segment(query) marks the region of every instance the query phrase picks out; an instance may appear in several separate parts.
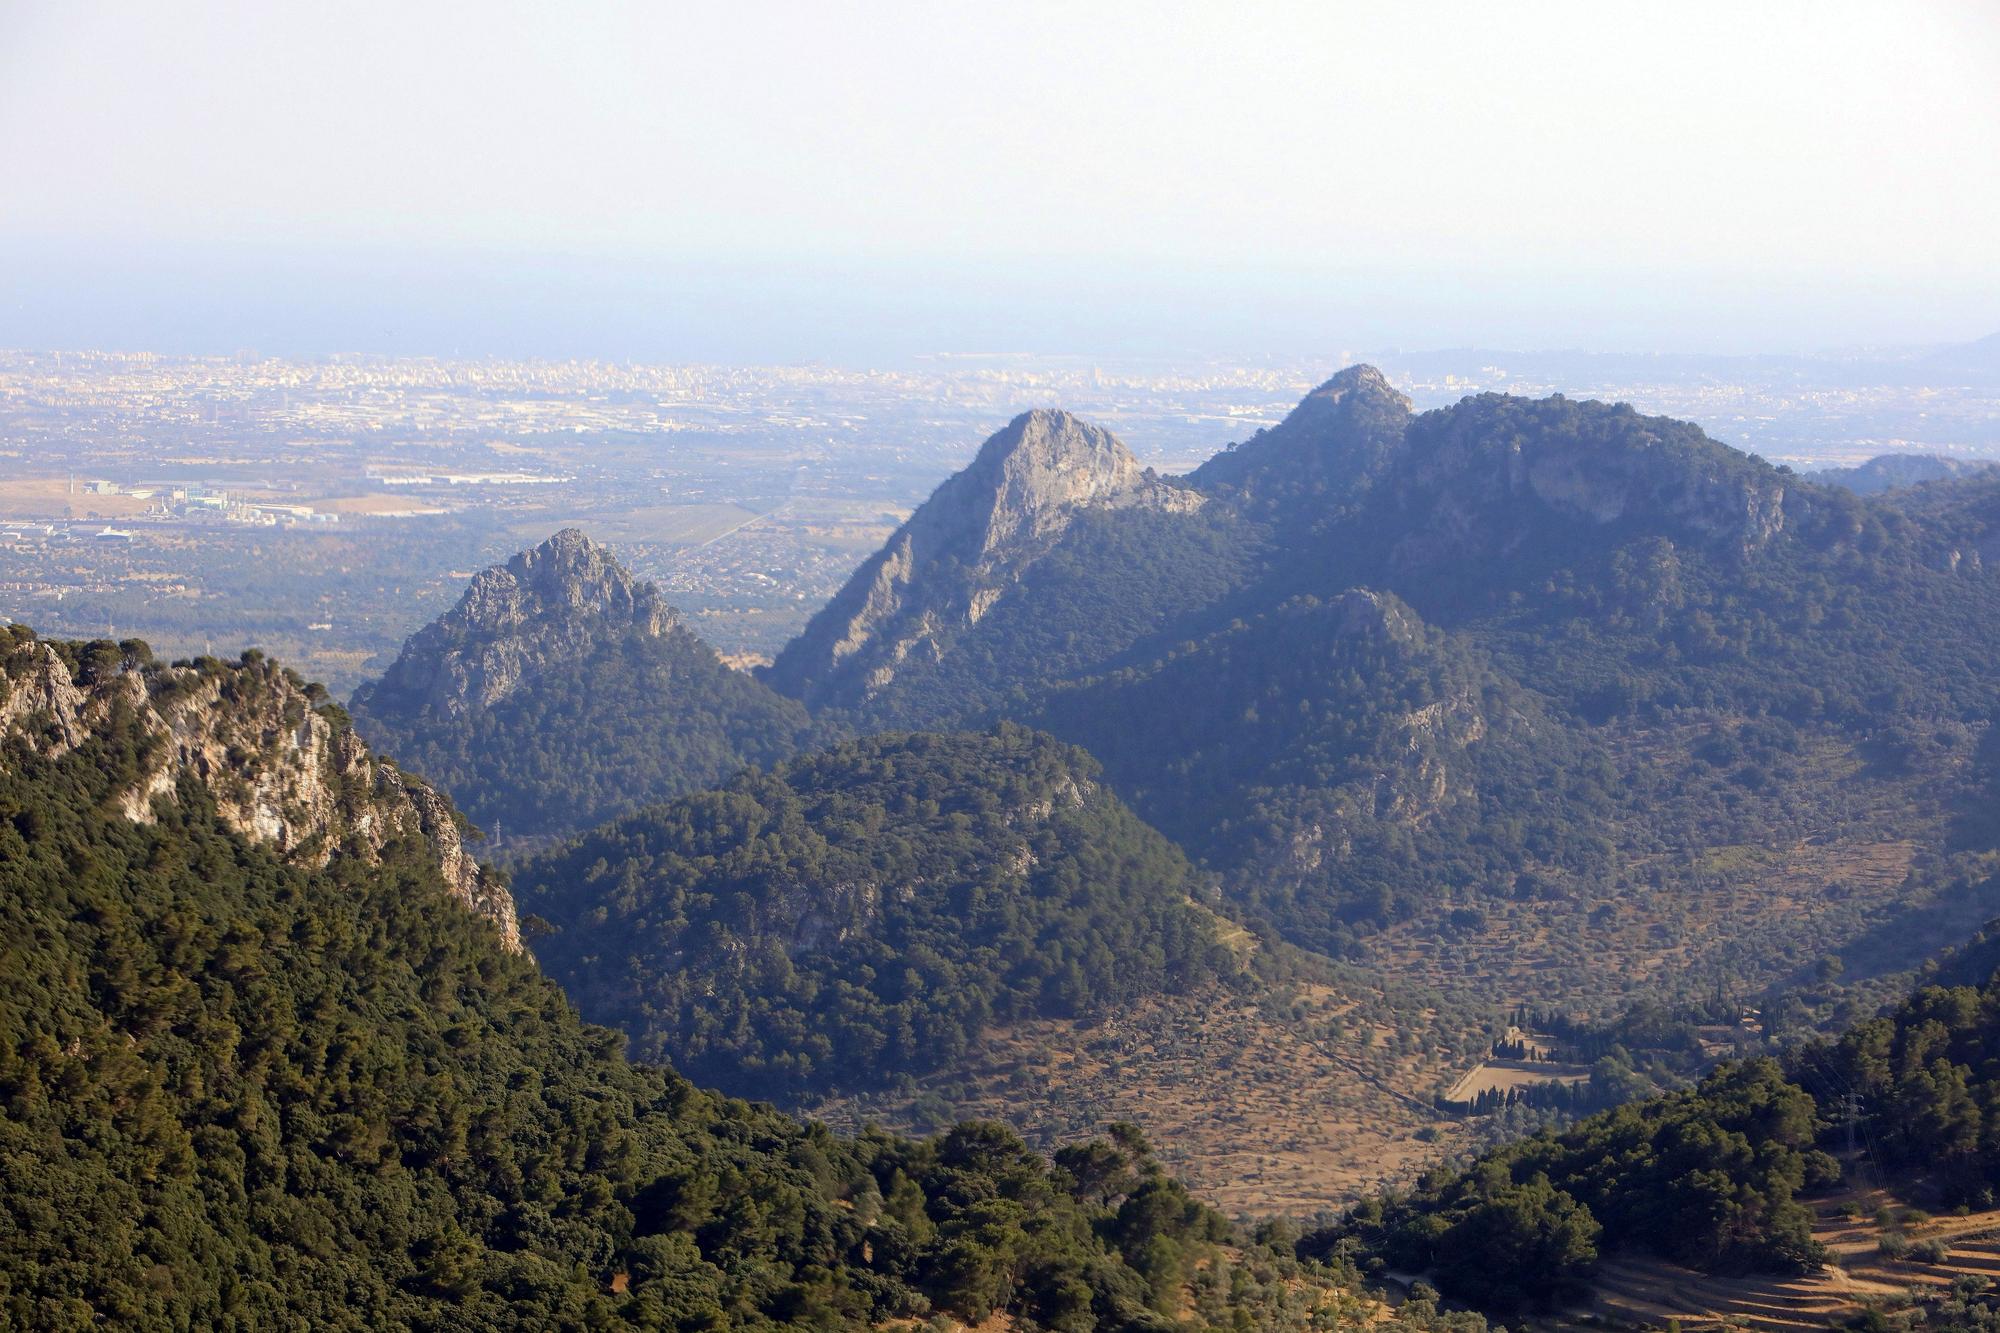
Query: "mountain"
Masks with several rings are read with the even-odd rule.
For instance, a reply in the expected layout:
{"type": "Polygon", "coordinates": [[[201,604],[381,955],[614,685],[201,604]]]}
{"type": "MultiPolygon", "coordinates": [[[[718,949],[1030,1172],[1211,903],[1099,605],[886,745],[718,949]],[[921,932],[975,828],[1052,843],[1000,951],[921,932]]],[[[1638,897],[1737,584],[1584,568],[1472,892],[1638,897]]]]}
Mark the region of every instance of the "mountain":
{"type": "Polygon", "coordinates": [[[1388,922],[1411,913],[1414,900],[1444,883],[1486,879],[1495,874],[1493,849],[1470,863],[1453,849],[1505,840],[1489,822],[1496,769],[1527,777],[1554,802],[1535,823],[1588,822],[1581,812],[1557,807],[1571,744],[1533,696],[1499,675],[1467,641],[1430,627],[1394,594],[1352,588],[1325,600],[1302,595],[1152,661],[1053,691],[1035,720],[1097,756],[1114,785],[1149,821],[1170,830],[1217,865],[1248,871],[1232,881],[1242,901],[1296,942],[1336,955],[1349,951],[1356,921],[1388,922]]]}
{"type": "Polygon", "coordinates": [[[627,1063],[613,1033],[586,1026],[452,869],[451,808],[355,742],[337,706],[261,659],[161,668],[137,645],[50,643],[7,631],[0,779],[0,1321],[11,1327],[462,1329],[965,1326],[997,1315],[1012,1328],[1156,1330],[1182,1326],[1300,1329],[1350,1298],[1321,1273],[1230,1227],[1163,1174],[1136,1131],[1040,1158],[999,1125],[967,1123],[924,1143],[874,1132],[852,1140],[698,1089],[674,1072],[627,1063]]]}
{"type": "Polygon", "coordinates": [[[454,608],[412,636],[382,678],[357,689],[349,705],[360,730],[438,782],[481,824],[519,835],[572,832],[614,814],[720,781],[746,765],[767,764],[795,752],[814,731],[803,709],[728,667],[680,619],[653,585],[635,580],[606,550],[572,528],[476,576],[454,608]]]}
{"type": "Polygon", "coordinates": [[[1840,486],[1861,495],[1874,495],[1927,482],[1955,478],[1993,469],[1997,465],[1992,461],[1959,459],[1936,455],[1891,454],[1878,456],[1852,467],[1820,469],[1806,474],[1810,479],[1824,484],[1840,486]]]}
{"type": "Polygon", "coordinates": [[[1445,569],[1513,583],[1521,578],[1518,558],[1544,544],[1599,546],[1643,534],[1748,557],[1786,532],[1811,525],[1823,503],[1812,489],[1795,487],[1778,470],[1708,438],[1697,425],[1641,415],[1628,406],[1484,394],[1412,419],[1398,466],[1368,527],[1395,533],[1387,565],[1405,577],[1433,575],[1445,569]],[[1508,557],[1507,567],[1465,565],[1467,561],[1508,557]]]}
{"type": "Polygon", "coordinates": [[[1021,541],[987,536],[1009,458],[1035,435],[1026,417],[988,443],[851,582],[766,679],[863,729],[979,727],[1008,718],[1090,750],[1114,792],[1222,880],[1226,910],[1301,945],[1475,1000],[1556,1005],[1604,1016],[1641,997],[1691,999],[1720,975],[1751,989],[1806,978],[1820,956],[1838,951],[1858,973],[1889,965],[1899,923],[1934,948],[1964,923],[1916,872],[1949,847],[2000,690],[1987,665],[2000,650],[2000,583],[1987,570],[2000,545],[2000,489],[1978,479],[1865,499],[1734,450],[1693,425],[1598,402],[1483,394],[1422,414],[1370,367],[1349,367],[1312,391],[1282,423],[1220,453],[1185,478],[1147,483],[1172,504],[1106,501],[1096,437],[1052,413],[1066,448],[1027,457],[1087,479],[1049,492],[1059,517],[1021,541]]]}
{"type": "MultiPolygon", "coordinates": [[[[887,689],[972,649],[967,643],[998,605],[1018,598],[1018,588],[1079,538],[1087,543],[1093,520],[1107,515],[1134,519],[1140,529],[1175,540],[1182,530],[1197,530],[1203,495],[1152,475],[1115,437],[1062,411],[1025,412],[985,442],[972,463],[940,486],[779,655],[764,677],[775,689],[810,704],[866,711],[887,689]]],[[[1164,590],[1147,585],[1152,574],[1131,555],[1120,561],[1120,595],[1100,600],[1111,624],[1087,629],[1095,652],[1116,647],[1120,626],[1146,615],[1164,590]]],[[[1090,562],[1095,569],[1119,558],[1105,551],[1090,562]]],[[[951,685],[933,686],[933,693],[956,694],[951,685]]]]}
{"type": "Polygon", "coordinates": [[[868,720],[942,723],[1019,710],[1057,683],[1139,663],[1247,612],[1267,612],[1295,594],[1329,597],[1358,586],[1394,592],[1426,615],[1462,616],[1523,594],[1569,563],[1603,558],[1640,540],[1667,541],[1714,558],[1749,561],[1782,537],[1819,543],[1855,535],[1862,521],[1853,503],[1710,440],[1697,427],[1604,404],[1486,394],[1420,416],[1372,367],[1348,368],[1308,395],[1280,425],[1219,454],[1180,483],[1153,481],[1134,493],[1137,465],[1116,442],[1059,413],[1029,414],[986,443],[974,465],[945,483],[780,657],[767,679],[816,707],[859,709],[868,720]],[[988,514],[1010,512],[1019,489],[998,484],[1019,455],[1047,498],[1029,509],[1055,515],[1039,524],[1009,516],[1000,531],[1032,530],[1032,540],[994,539],[988,514]],[[1076,468],[1086,479],[1064,489],[1045,477],[1076,468]],[[1062,423],[1054,438],[1036,425],[1062,423]]]}
{"type": "Polygon", "coordinates": [[[520,867],[515,881],[523,903],[557,929],[535,945],[538,957],[593,1019],[626,1029],[646,1056],[669,1059],[696,1078],[745,1095],[786,1099],[872,1087],[952,1063],[996,1023],[1101,1012],[1153,995],[1206,988],[1238,968],[1197,899],[1207,890],[1183,856],[1112,797],[1080,751],[1014,726],[983,734],[895,734],[851,742],[610,823],[520,867]]]}
{"type": "Polygon", "coordinates": [[[1248,498],[1266,508],[1297,507],[1302,500],[1336,508],[1352,502],[1378,478],[1399,452],[1410,420],[1411,403],[1373,366],[1357,365],[1343,370],[1312,391],[1277,425],[1212,457],[1188,477],[1198,490],[1248,498]]]}
{"type": "Polygon", "coordinates": [[[1970,342],[1945,346],[1918,359],[1917,366],[1926,375],[1976,384],[2000,384],[2000,331],[1970,342]]]}

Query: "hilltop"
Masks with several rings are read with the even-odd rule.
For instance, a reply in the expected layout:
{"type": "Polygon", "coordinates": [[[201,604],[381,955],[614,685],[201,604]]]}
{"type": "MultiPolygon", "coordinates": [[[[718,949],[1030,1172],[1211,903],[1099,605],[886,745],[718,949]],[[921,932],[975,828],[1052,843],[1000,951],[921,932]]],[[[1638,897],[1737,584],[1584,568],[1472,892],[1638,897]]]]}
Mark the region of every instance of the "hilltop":
{"type": "Polygon", "coordinates": [[[169,665],[157,661],[142,641],[79,643],[38,638],[23,626],[9,625],[0,639],[0,748],[14,746],[31,765],[53,765],[76,753],[113,746],[105,765],[105,807],[139,825],[157,821],[156,800],[176,800],[192,784],[222,824],[293,865],[322,870],[341,858],[373,865],[398,839],[417,839],[453,896],[493,924],[507,949],[521,948],[513,900],[503,883],[476,862],[455,809],[439,791],[370,752],[325,690],[253,651],[234,664],[210,658],[169,665]]]}
{"type": "Polygon", "coordinates": [[[787,1099],[874,1087],[948,1064],[977,1044],[987,1026],[1030,1018],[1093,1015],[1149,996],[1210,988],[1238,969],[1197,899],[1208,891],[1184,858],[1105,790],[1082,752],[1013,726],[986,734],[892,735],[854,741],[613,822],[522,866],[515,879],[523,902],[555,928],[535,951],[589,1015],[632,1032],[640,1052],[671,1059],[694,1077],[746,1095],[787,1099]]]}
{"type": "MultiPolygon", "coordinates": [[[[784,650],[764,676],[775,689],[811,704],[863,710],[908,673],[969,651],[964,643],[994,608],[1095,516],[1119,513],[1144,523],[1192,516],[1203,506],[1200,492],[1148,474],[1116,437],[1061,411],[1033,411],[1019,416],[983,444],[972,463],[943,483],[784,650]]],[[[1134,607],[1114,616],[1114,622],[1131,618],[1134,607]]]]}
{"type": "Polygon", "coordinates": [[[565,528],[540,545],[476,576],[452,610],[411,636],[384,676],[357,689],[349,704],[359,729],[445,787],[476,821],[507,833],[544,835],[573,831],[621,811],[720,781],[744,766],[766,764],[794,753],[814,732],[805,710],[728,667],[683,623],[654,586],[636,579],[606,550],[578,531],[565,528]]]}

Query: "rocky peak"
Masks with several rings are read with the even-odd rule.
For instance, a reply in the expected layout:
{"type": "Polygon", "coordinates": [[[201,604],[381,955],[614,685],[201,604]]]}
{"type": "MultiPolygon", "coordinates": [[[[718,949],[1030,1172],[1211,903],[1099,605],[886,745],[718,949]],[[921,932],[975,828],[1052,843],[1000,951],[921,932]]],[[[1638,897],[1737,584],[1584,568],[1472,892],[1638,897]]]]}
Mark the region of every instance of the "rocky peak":
{"type": "Polygon", "coordinates": [[[1265,499],[1293,495],[1342,497],[1362,490],[1400,449],[1411,414],[1411,400],[1394,388],[1376,367],[1360,364],[1343,369],[1306,395],[1280,424],[1211,459],[1195,472],[1190,480],[1202,487],[1229,486],[1265,499]]]}
{"type": "Polygon", "coordinates": [[[137,774],[106,803],[133,822],[152,822],[156,800],[173,799],[185,779],[207,787],[221,821],[250,841],[268,846],[283,859],[318,869],[340,855],[374,860],[394,838],[413,835],[423,838],[452,897],[496,925],[507,948],[521,949],[514,903],[506,887],[470,856],[452,805],[426,784],[372,755],[320,690],[255,653],[232,665],[206,659],[193,665],[160,666],[143,657],[93,662],[82,674],[57,646],[16,629],[0,680],[0,747],[15,743],[46,759],[60,759],[93,738],[127,725],[143,737],[137,774]]]}
{"type": "Polygon", "coordinates": [[[1351,408],[1363,404],[1388,407],[1406,412],[1411,408],[1411,400],[1395,388],[1377,367],[1363,363],[1357,363],[1338,372],[1306,396],[1290,415],[1318,413],[1345,405],[1351,408]]]}
{"type": "Polygon", "coordinates": [[[853,704],[884,688],[912,654],[936,660],[946,652],[952,635],[978,622],[1034,562],[1048,551],[1081,513],[1095,509],[1145,508],[1173,512],[1190,512],[1205,503],[1198,490],[1154,476],[1114,435],[1061,410],[1039,409],[1021,414],[983,444],[971,464],[945,481],[783,652],[767,676],[777,688],[814,704],[836,698],[853,704]]]}
{"type": "Polygon", "coordinates": [[[656,638],[677,625],[677,616],[652,584],[635,579],[609,551],[576,529],[563,529],[539,545],[475,576],[454,608],[410,637],[399,656],[379,681],[356,692],[357,709],[403,715],[427,712],[453,717],[499,703],[534,672],[580,659],[607,636],[634,633],[656,638]]]}
{"type": "Polygon", "coordinates": [[[1331,600],[1328,609],[1334,621],[1336,635],[1341,638],[1395,643],[1407,646],[1421,646],[1423,639],[1423,624],[1408,606],[1392,594],[1357,588],[1346,590],[1331,600]]]}
{"type": "Polygon", "coordinates": [[[506,564],[489,568],[474,578],[451,615],[468,627],[495,633],[510,631],[537,618],[566,615],[594,615],[641,624],[655,634],[671,615],[651,585],[636,580],[609,551],[576,528],[561,530],[536,547],[516,554],[506,564]]]}
{"type": "Polygon", "coordinates": [[[984,522],[975,522],[981,549],[988,552],[1019,538],[1031,539],[1044,534],[1075,507],[1116,498],[1144,484],[1144,470],[1128,449],[1113,435],[1060,410],[1039,409],[1020,415],[984,444],[972,464],[941,488],[939,498],[963,499],[974,509],[985,509],[984,522]]]}
{"type": "Polygon", "coordinates": [[[1691,423],[1641,415],[1628,405],[1575,401],[1559,395],[1536,400],[1487,393],[1417,417],[1409,430],[1408,465],[1394,481],[1403,534],[1392,552],[1392,566],[1401,572],[1510,556],[1524,547],[1547,543],[1554,533],[1617,526],[1628,534],[1647,533],[1748,557],[1774,541],[1818,504],[1811,487],[1710,438],[1691,423]]]}

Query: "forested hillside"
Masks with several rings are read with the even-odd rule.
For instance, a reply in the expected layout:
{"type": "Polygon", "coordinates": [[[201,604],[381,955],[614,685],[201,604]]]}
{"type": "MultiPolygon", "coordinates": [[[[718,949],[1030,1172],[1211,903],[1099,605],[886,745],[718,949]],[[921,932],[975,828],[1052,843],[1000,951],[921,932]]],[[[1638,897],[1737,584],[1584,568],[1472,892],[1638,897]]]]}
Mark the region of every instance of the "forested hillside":
{"type": "Polygon", "coordinates": [[[1852,1141],[1867,1146],[1849,1165],[1899,1180],[1934,1207],[1991,1208],[2000,1187],[2000,974],[1976,986],[1925,986],[1886,1015],[1866,1020],[1833,1041],[1810,1044],[1781,1063],[1769,1059],[1722,1067],[1691,1090],[1623,1107],[1495,1151],[1463,1171],[1435,1171],[1415,1192],[1367,1201],[1338,1227],[1306,1239],[1306,1254],[1344,1253],[1410,1271],[1433,1271],[1445,1290],[1491,1309],[1514,1309],[1573,1294],[1587,1285],[1599,1256],[1620,1250],[1650,1251],[1710,1272],[1815,1270],[1824,1260],[1801,1199],[1839,1185],[1847,1169],[1833,1154],[1852,1141]]]}
{"type": "MultiPolygon", "coordinates": [[[[359,705],[368,726],[387,698],[427,699],[416,761],[516,830],[569,829],[604,812],[628,816],[532,862],[521,881],[544,928],[534,947],[588,1009],[732,1089],[801,1102],[831,1093],[870,1108],[892,1091],[908,1124],[956,1103],[993,1106],[997,1052],[1034,1044],[1027,1027],[1128,1016],[1157,1030],[1221,1032],[1175,1005],[1209,978],[1169,902],[1216,890],[1223,918],[1339,961],[1341,981],[1254,994],[1258,1024],[1418,1114],[1486,1058],[1506,1011],[1525,1004],[1581,1033],[1631,1008],[1701,1006],[1722,1029],[1653,1070],[1663,1085],[1734,1047],[1837,1021],[1995,909],[1957,860],[2000,842],[1971,799],[2000,767],[1989,733],[2000,653],[2000,481],[1975,475],[1866,498],[1776,468],[1682,423],[1603,403],[1485,394],[1420,415],[1374,370],[1355,366],[1316,389],[1286,418],[1178,480],[1151,476],[1112,435],[1058,411],[1021,415],[921,507],[764,676],[791,700],[693,650],[648,667],[683,631],[652,595],[574,536],[485,577],[359,705]],[[1149,898],[1127,866],[1034,849],[1016,865],[1006,809],[1014,765],[899,729],[987,729],[1006,721],[1039,728],[1090,753],[1104,788],[1191,857],[1149,898]],[[850,729],[888,734],[821,758],[787,759],[850,729]],[[1066,860],[1090,867],[1079,890],[1055,873],[1066,860]]],[[[1099,847],[1139,847],[1115,822],[1078,835],[1099,847]]],[[[1605,1089],[1645,1086],[1630,1051],[1605,1089]]],[[[1352,1189],[1351,1167],[1312,1166],[1352,1189]]]]}
{"type": "Polygon", "coordinates": [[[1427,626],[1395,596],[1356,589],[1323,601],[1305,595],[1145,665],[1054,692],[1036,720],[1100,757],[1113,783],[1150,822],[1179,833],[1218,865],[1259,867],[1235,886],[1246,903],[1300,944],[1337,955],[1349,951],[1357,928],[1408,918],[1440,884],[1488,883],[1515,875],[1535,852],[1545,863],[1573,863],[1594,849],[1570,845],[1598,811],[1567,798],[1566,773],[1574,758],[1566,737],[1532,696],[1493,672],[1476,648],[1427,626]],[[1494,769],[1509,766],[1522,787],[1496,811],[1494,769]]]}
{"type": "MultiPolygon", "coordinates": [[[[1707,993],[1719,973],[1748,990],[1795,980],[1832,951],[1862,970],[1890,965],[1848,947],[1892,934],[1897,914],[1928,909],[1914,867],[1947,847],[1960,798],[1978,778],[1977,742],[2000,699],[1988,665],[2000,651],[2000,583],[1983,558],[2000,533],[1992,481],[1975,477],[1869,499],[1804,479],[1711,439],[1695,426],[1601,403],[1486,394],[1421,414],[1369,367],[1333,376],[1278,425],[1226,450],[1188,476],[1174,506],[1121,506],[1096,493],[1052,499],[1064,518],[1030,549],[987,548],[977,570],[912,543],[835,603],[961,608],[950,627],[884,653],[865,685],[803,667],[831,647],[804,641],[776,683],[873,725],[958,726],[1011,717],[1085,746],[1134,809],[1221,876],[1227,901],[1299,944],[1507,1000],[1572,1005],[1601,1014],[1639,995],[1707,993]],[[1510,948],[1546,951],[1576,941],[1576,958],[1516,967],[1510,948]],[[1357,633],[1361,606],[1394,607],[1374,633],[1357,633]],[[1469,943],[1489,960],[1462,966],[1469,943]]],[[[844,620],[840,652],[868,656],[883,625],[863,616],[844,620]]],[[[943,530],[953,508],[925,506],[909,530],[943,530]]],[[[989,472],[1010,441],[1003,432],[981,453],[989,472]]],[[[976,468],[939,493],[980,490],[976,468]]],[[[1927,948],[1948,942],[1950,925],[1925,926],[1927,948]]]]}
{"type": "MultiPolygon", "coordinates": [[[[921,1144],[875,1134],[847,1141],[624,1060],[615,1034],[580,1023],[558,989],[446,884],[434,842],[413,825],[348,855],[287,857],[280,842],[232,826],[223,802],[270,761],[239,747],[217,795],[191,767],[133,811],[122,796],[174,746],[131,704],[180,680],[142,667],[143,646],[18,642],[9,664],[0,767],[0,1295],[0,1322],[19,1328],[650,1328],[855,1327],[946,1312],[969,1323],[1002,1309],[1027,1328],[1302,1327],[1337,1294],[1269,1250],[1238,1261],[1226,1224],[1159,1172],[1133,1133],[1044,1160],[997,1125],[968,1125],[921,1144]],[[82,714],[51,711],[43,682],[82,692],[82,714]],[[46,650],[66,667],[61,681],[30,672],[46,650]]],[[[269,683],[255,661],[201,668],[226,700],[269,683]]],[[[339,739],[348,736],[338,707],[321,702],[309,716],[339,739]]],[[[366,791],[348,790],[349,813],[370,813],[366,791]]]]}
{"type": "Polygon", "coordinates": [[[721,781],[746,765],[768,764],[791,754],[818,732],[800,706],[728,667],[681,621],[652,585],[634,580],[609,553],[573,529],[476,577],[454,609],[413,636],[383,678],[357,689],[350,706],[363,733],[438,783],[482,826],[506,833],[545,835],[576,831],[618,813],[721,781]]]}
{"type": "Polygon", "coordinates": [[[864,1089],[950,1063],[977,1043],[988,1026],[1032,1017],[1081,1016],[1211,984],[1237,968],[1196,899],[1207,892],[1185,857],[1108,793],[1087,756],[1046,736],[1005,724],[989,733],[887,735],[849,743],[608,824],[521,867],[515,885],[525,909],[554,925],[533,949],[589,1016],[632,1032],[643,1055],[669,1059],[695,1079],[747,1095],[782,1098],[864,1089]]]}

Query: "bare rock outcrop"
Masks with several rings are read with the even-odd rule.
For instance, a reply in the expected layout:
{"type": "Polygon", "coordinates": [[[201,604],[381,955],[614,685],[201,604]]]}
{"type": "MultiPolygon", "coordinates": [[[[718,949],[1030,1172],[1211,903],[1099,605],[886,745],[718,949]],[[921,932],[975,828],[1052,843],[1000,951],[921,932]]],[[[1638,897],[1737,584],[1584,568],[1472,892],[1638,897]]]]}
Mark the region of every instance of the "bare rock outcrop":
{"type": "Polygon", "coordinates": [[[383,677],[357,694],[357,706],[456,717],[500,703],[534,673],[553,663],[581,660],[608,633],[634,631],[657,638],[679,624],[676,614],[652,584],[635,579],[608,551],[574,528],[559,531],[545,542],[475,576],[453,609],[413,635],[383,677]]]}
{"type": "Polygon", "coordinates": [[[111,795],[111,806],[134,822],[152,822],[159,800],[172,800],[186,779],[203,785],[226,826],[294,863],[319,868],[341,855],[376,860],[391,841],[414,834],[426,842],[451,895],[495,924],[509,949],[521,948],[515,905],[505,885],[479,865],[466,848],[463,827],[448,801],[427,785],[372,754],[320,692],[258,654],[231,665],[209,660],[190,666],[164,666],[135,660],[92,663],[82,675],[52,642],[17,640],[6,662],[5,698],[0,698],[0,764],[9,743],[54,760],[117,728],[141,737],[138,775],[111,795]]]}
{"type": "Polygon", "coordinates": [[[1112,434],[1062,411],[1038,409],[1021,415],[985,442],[971,465],[945,481],[781,654],[766,676],[776,689],[810,703],[860,704],[886,688],[907,659],[937,659],[950,650],[953,635],[978,623],[1084,512],[1096,509],[1148,508],[1168,512],[1192,512],[1205,502],[1199,490],[1153,475],[1112,434]]]}

